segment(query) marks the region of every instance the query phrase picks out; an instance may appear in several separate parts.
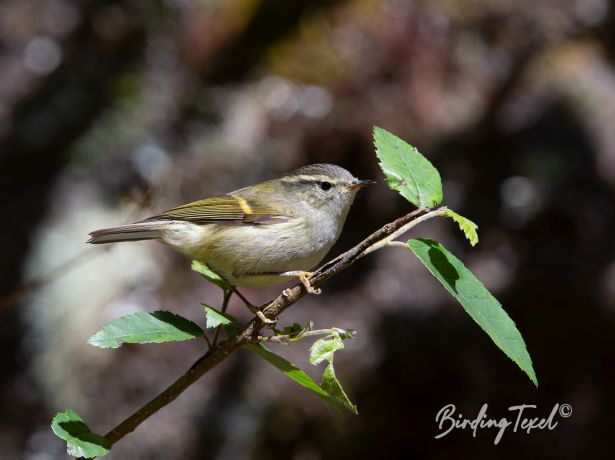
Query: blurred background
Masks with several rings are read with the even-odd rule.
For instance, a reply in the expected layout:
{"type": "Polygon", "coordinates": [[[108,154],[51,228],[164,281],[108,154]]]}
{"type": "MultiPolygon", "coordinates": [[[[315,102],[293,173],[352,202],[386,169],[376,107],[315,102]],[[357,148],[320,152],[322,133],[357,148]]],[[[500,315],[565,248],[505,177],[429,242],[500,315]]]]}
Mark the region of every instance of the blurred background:
{"type": "MultiPolygon", "coordinates": [[[[97,228],[130,222],[182,203],[249,185],[311,162],[332,162],[379,183],[359,197],[332,255],[338,254],[387,222],[411,210],[410,205],[384,185],[371,144],[371,125],[383,126],[419,148],[438,167],[444,180],[444,203],[480,224],[480,244],[472,250],[452,221],[430,221],[412,233],[440,240],[469,266],[505,306],[525,338],[541,385],[537,389],[492,343],[411,254],[391,248],[371,255],[325,285],[322,296],[306,298],[282,316],[279,325],[313,320],[316,327],[356,328],[360,334],[335,356],[337,373],[360,415],[334,414],[317,398],[247,351],[238,352],[113,448],[114,459],[236,459],[445,458],[613,458],[615,274],[615,10],[606,0],[484,1],[253,0],[151,1],[2,0],[0,7],[0,339],[0,450],[2,459],[65,459],[65,446],[48,428],[54,413],[71,407],[97,432],[105,433],[183,373],[203,351],[201,342],[99,349],[88,346],[86,340],[107,322],[127,313],[168,309],[202,322],[202,302],[220,306],[221,292],[190,271],[189,261],[156,243],[145,242],[107,247],[87,247],[87,233],[97,228]],[[492,445],[497,430],[457,431],[437,441],[436,412],[451,402],[469,419],[487,402],[491,418],[507,417],[510,405],[537,404],[532,416],[546,417],[556,403],[570,403],[574,412],[552,431],[506,433],[498,446],[492,445]]],[[[307,342],[274,349],[319,379],[322,369],[307,364],[307,342]]],[[[243,292],[256,304],[279,293],[277,288],[243,292]]],[[[231,313],[246,319],[245,309],[233,299],[231,313]]]]}

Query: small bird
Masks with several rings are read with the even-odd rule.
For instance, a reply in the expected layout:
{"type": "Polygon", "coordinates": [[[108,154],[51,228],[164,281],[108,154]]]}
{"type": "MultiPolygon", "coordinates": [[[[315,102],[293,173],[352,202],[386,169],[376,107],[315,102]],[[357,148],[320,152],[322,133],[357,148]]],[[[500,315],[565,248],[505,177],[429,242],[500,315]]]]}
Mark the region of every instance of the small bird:
{"type": "Polygon", "coordinates": [[[339,237],[349,210],[358,190],[374,182],[356,178],[344,168],[330,164],[312,164],[300,168],[275,179],[237,190],[224,195],[210,197],[174,208],[136,223],[92,231],[88,243],[98,244],[155,239],[192,258],[203,263],[234,287],[260,287],[276,284],[294,277],[299,279],[310,293],[319,293],[309,283],[310,270],[322,260],[339,237]]]}

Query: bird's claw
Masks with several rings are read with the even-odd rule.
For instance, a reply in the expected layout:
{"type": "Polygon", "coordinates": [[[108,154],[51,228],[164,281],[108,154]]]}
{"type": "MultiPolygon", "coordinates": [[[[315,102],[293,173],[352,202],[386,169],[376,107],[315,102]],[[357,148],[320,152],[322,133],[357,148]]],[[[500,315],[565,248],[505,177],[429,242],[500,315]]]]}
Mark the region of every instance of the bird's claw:
{"type": "Polygon", "coordinates": [[[314,288],[311,284],[308,278],[313,274],[310,272],[304,272],[299,275],[298,278],[305,288],[308,293],[317,295],[321,293],[321,289],[319,288],[314,288]]]}

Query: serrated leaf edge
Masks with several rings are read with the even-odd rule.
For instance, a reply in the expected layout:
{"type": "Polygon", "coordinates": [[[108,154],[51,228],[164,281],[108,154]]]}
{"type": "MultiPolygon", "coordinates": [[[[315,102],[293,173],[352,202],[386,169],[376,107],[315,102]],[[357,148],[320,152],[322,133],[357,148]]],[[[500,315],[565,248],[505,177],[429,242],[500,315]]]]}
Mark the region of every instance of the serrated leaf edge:
{"type": "Polygon", "coordinates": [[[460,229],[473,247],[478,243],[479,239],[477,229],[478,231],[478,225],[469,219],[447,208],[443,212],[442,216],[448,217],[454,220],[458,225],[460,229]]]}

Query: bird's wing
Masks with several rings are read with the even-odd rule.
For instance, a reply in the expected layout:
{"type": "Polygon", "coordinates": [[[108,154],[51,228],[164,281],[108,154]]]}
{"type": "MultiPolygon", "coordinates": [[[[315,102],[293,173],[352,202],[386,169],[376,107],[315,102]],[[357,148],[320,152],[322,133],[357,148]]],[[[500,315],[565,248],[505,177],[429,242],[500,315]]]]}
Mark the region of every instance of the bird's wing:
{"type": "Polygon", "coordinates": [[[243,198],[236,195],[222,195],[207,198],[170,209],[146,220],[181,220],[199,224],[214,223],[248,224],[253,225],[282,222],[293,218],[288,214],[256,203],[252,200],[243,198]]]}

